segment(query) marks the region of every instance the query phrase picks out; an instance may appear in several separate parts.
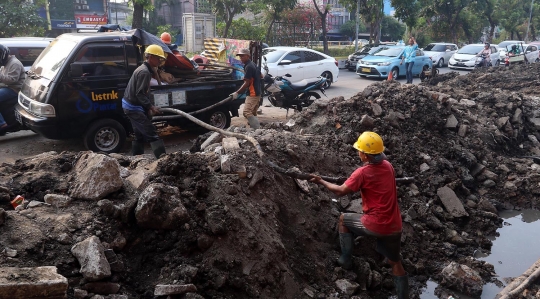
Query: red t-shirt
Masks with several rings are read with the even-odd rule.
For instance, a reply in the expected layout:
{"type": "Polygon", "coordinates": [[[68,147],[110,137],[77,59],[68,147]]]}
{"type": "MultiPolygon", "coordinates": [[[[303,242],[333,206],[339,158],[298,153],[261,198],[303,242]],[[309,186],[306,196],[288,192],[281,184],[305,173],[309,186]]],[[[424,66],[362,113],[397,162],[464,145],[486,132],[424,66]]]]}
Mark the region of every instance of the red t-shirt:
{"type": "Polygon", "coordinates": [[[397,193],[394,170],[392,166],[388,161],[385,160],[378,164],[369,164],[355,170],[345,183],[348,188],[356,192],[361,191],[363,214],[360,220],[367,229],[376,233],[386,235],[402,231],[402,222],[397,199],[397,193]]]}

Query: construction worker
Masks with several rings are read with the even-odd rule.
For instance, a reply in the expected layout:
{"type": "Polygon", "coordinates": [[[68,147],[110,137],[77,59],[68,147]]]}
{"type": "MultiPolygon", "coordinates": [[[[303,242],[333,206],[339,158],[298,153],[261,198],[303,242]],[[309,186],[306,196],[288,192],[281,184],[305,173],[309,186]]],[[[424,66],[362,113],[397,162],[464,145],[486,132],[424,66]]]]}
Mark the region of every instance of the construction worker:
{"type": "Polygon", "coordinates": [[[167,32],[163,32],[160,37],[163,42],[168,46],[171,51],[175,56],[180,57],[182,56],[179,50],[178,51],[178,47],[176,44],[172,44],[172,39],[171,35],[167,32]]]}
{"type": "Polygon", "coordinates": [[[260,124],[256,114],[259,107],[259,102],[261,98],[261,74],[259,68],[250,59],[251,57],[249,49],[245,48],[241,48],[236,55],[240,57],[240,59],[244,65],[244,70],[245,72],[243,85],[235,92],[230,95],[234,100],[238,98],[238,94],[243,93],[247,88],[248,94],[245,101],[243,113],[244,117],[246,117],[251,128],[256,129],[260,128],[260,124]]]}
{"type": "Polygon", "coordinates": [[[395,177],[395,172],[392,165],[386,159],[382,137],[373,132],[363,132],[353,146],[357,151],[364,165],[354,171],[344,184],[338,185],[330,183],[315,175],[310,181],[324,186],[338,196],[360,191],[361,193],[363,214],[345,213],[339,217],[339,235],[342,254],[337,262],[343,269],[351,269],[353,265],[352,258],[354,235],[375,237],[377,241],[376,250],[384,256],[392,267],[392,272],[399,299],[409,298],[408,291],[408,275],[402,266],[400,251],[400,244],[402,229],[402,221],[397,199],[397,193],[395,177]]]}
{"type": "Polygon", "coordinates": [[[138,67],[134,72],[127,85],[122,102],[122,108],[129,119],[132,125],[136,140],[132,142],[132,155],[137,155],[144,154],[144,143],[149,142],[156,158],[166,153],[163,140],[160,139],[154,126],[151,121],[151,115],[160,114],[159,109],[153,105],[149,98],[150,84],[154,71],[166,58],[164,51],[159,45],[149,45],[145,51],[145,62],[138,67]]]}

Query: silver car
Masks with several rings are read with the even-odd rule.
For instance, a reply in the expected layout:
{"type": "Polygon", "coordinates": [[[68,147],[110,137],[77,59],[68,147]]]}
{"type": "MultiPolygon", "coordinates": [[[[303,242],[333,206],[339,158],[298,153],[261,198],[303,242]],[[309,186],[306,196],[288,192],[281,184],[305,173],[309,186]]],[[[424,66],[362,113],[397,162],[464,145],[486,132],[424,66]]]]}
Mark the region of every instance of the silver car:
{"type": "Polygon", "coordinates": [[[430,43],[423,49],[425,55],[427,55],[438,68],[442,68],[445,64],[447,65],[449,60],[452,56],[458,49],[457,44],[447,43],[430,43]]]}

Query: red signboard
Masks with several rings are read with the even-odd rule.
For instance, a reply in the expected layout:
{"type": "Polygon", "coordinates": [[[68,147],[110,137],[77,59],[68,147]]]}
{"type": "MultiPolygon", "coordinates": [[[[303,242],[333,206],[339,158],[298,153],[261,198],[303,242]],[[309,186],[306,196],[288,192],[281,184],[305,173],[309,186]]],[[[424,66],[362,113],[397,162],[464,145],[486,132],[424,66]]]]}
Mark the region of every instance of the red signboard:
{"type": "Polygon", "coordinates": [[[102,15],[97,15],[79,14],[75,14],[76,26],[81,29],[98,29],[101,25],[105,25],[108,23],[107,16],[106,14],[102,15]]]}

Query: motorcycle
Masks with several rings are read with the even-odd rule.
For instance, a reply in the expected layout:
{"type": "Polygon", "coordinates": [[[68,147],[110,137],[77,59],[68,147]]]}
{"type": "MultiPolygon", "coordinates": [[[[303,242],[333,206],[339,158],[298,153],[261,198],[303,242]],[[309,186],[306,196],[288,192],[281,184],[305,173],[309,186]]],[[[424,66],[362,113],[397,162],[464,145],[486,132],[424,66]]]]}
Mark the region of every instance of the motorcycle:
{"type": "Polygon", "coordinates": [[[288,109],[292,108],[301,112],[303,108],[310,106],[315,100],[321,98],[320,94],[315,91],[317,89],[326,96],[324,90],[324,86],[327,79],[320,76],[312,80],[306,80],[306,79],[293,83],[284,77],[288,78],[293,77],[289,74],[285,74],[284,76],[272,76],[269,72],[268,66],[266,64],[266,58],[264,57],[265,62],[263,68],[266,72],[266,73],[263,79],[264,85],[264,92],[268,95],[268,99],[273,106],[288,109]]]}
{"type": "Polygon", "coordinates": [[[18,100],[17,95],[5,101],[0,102],[0,112],[8,126],[0,129],[0,137],[10,132],[14,132],[21,131],[22,127],[16,118],[15,112],[15,108],[17,104],[18,100]]]}
{"type": "Polygon", "coordinates": [[[489,67],[489,65],[486,60],[487,56],[488,55],[484,53],[482,54],[476,58],[475,67],[476,68],[485,67],[489,67]]]}

